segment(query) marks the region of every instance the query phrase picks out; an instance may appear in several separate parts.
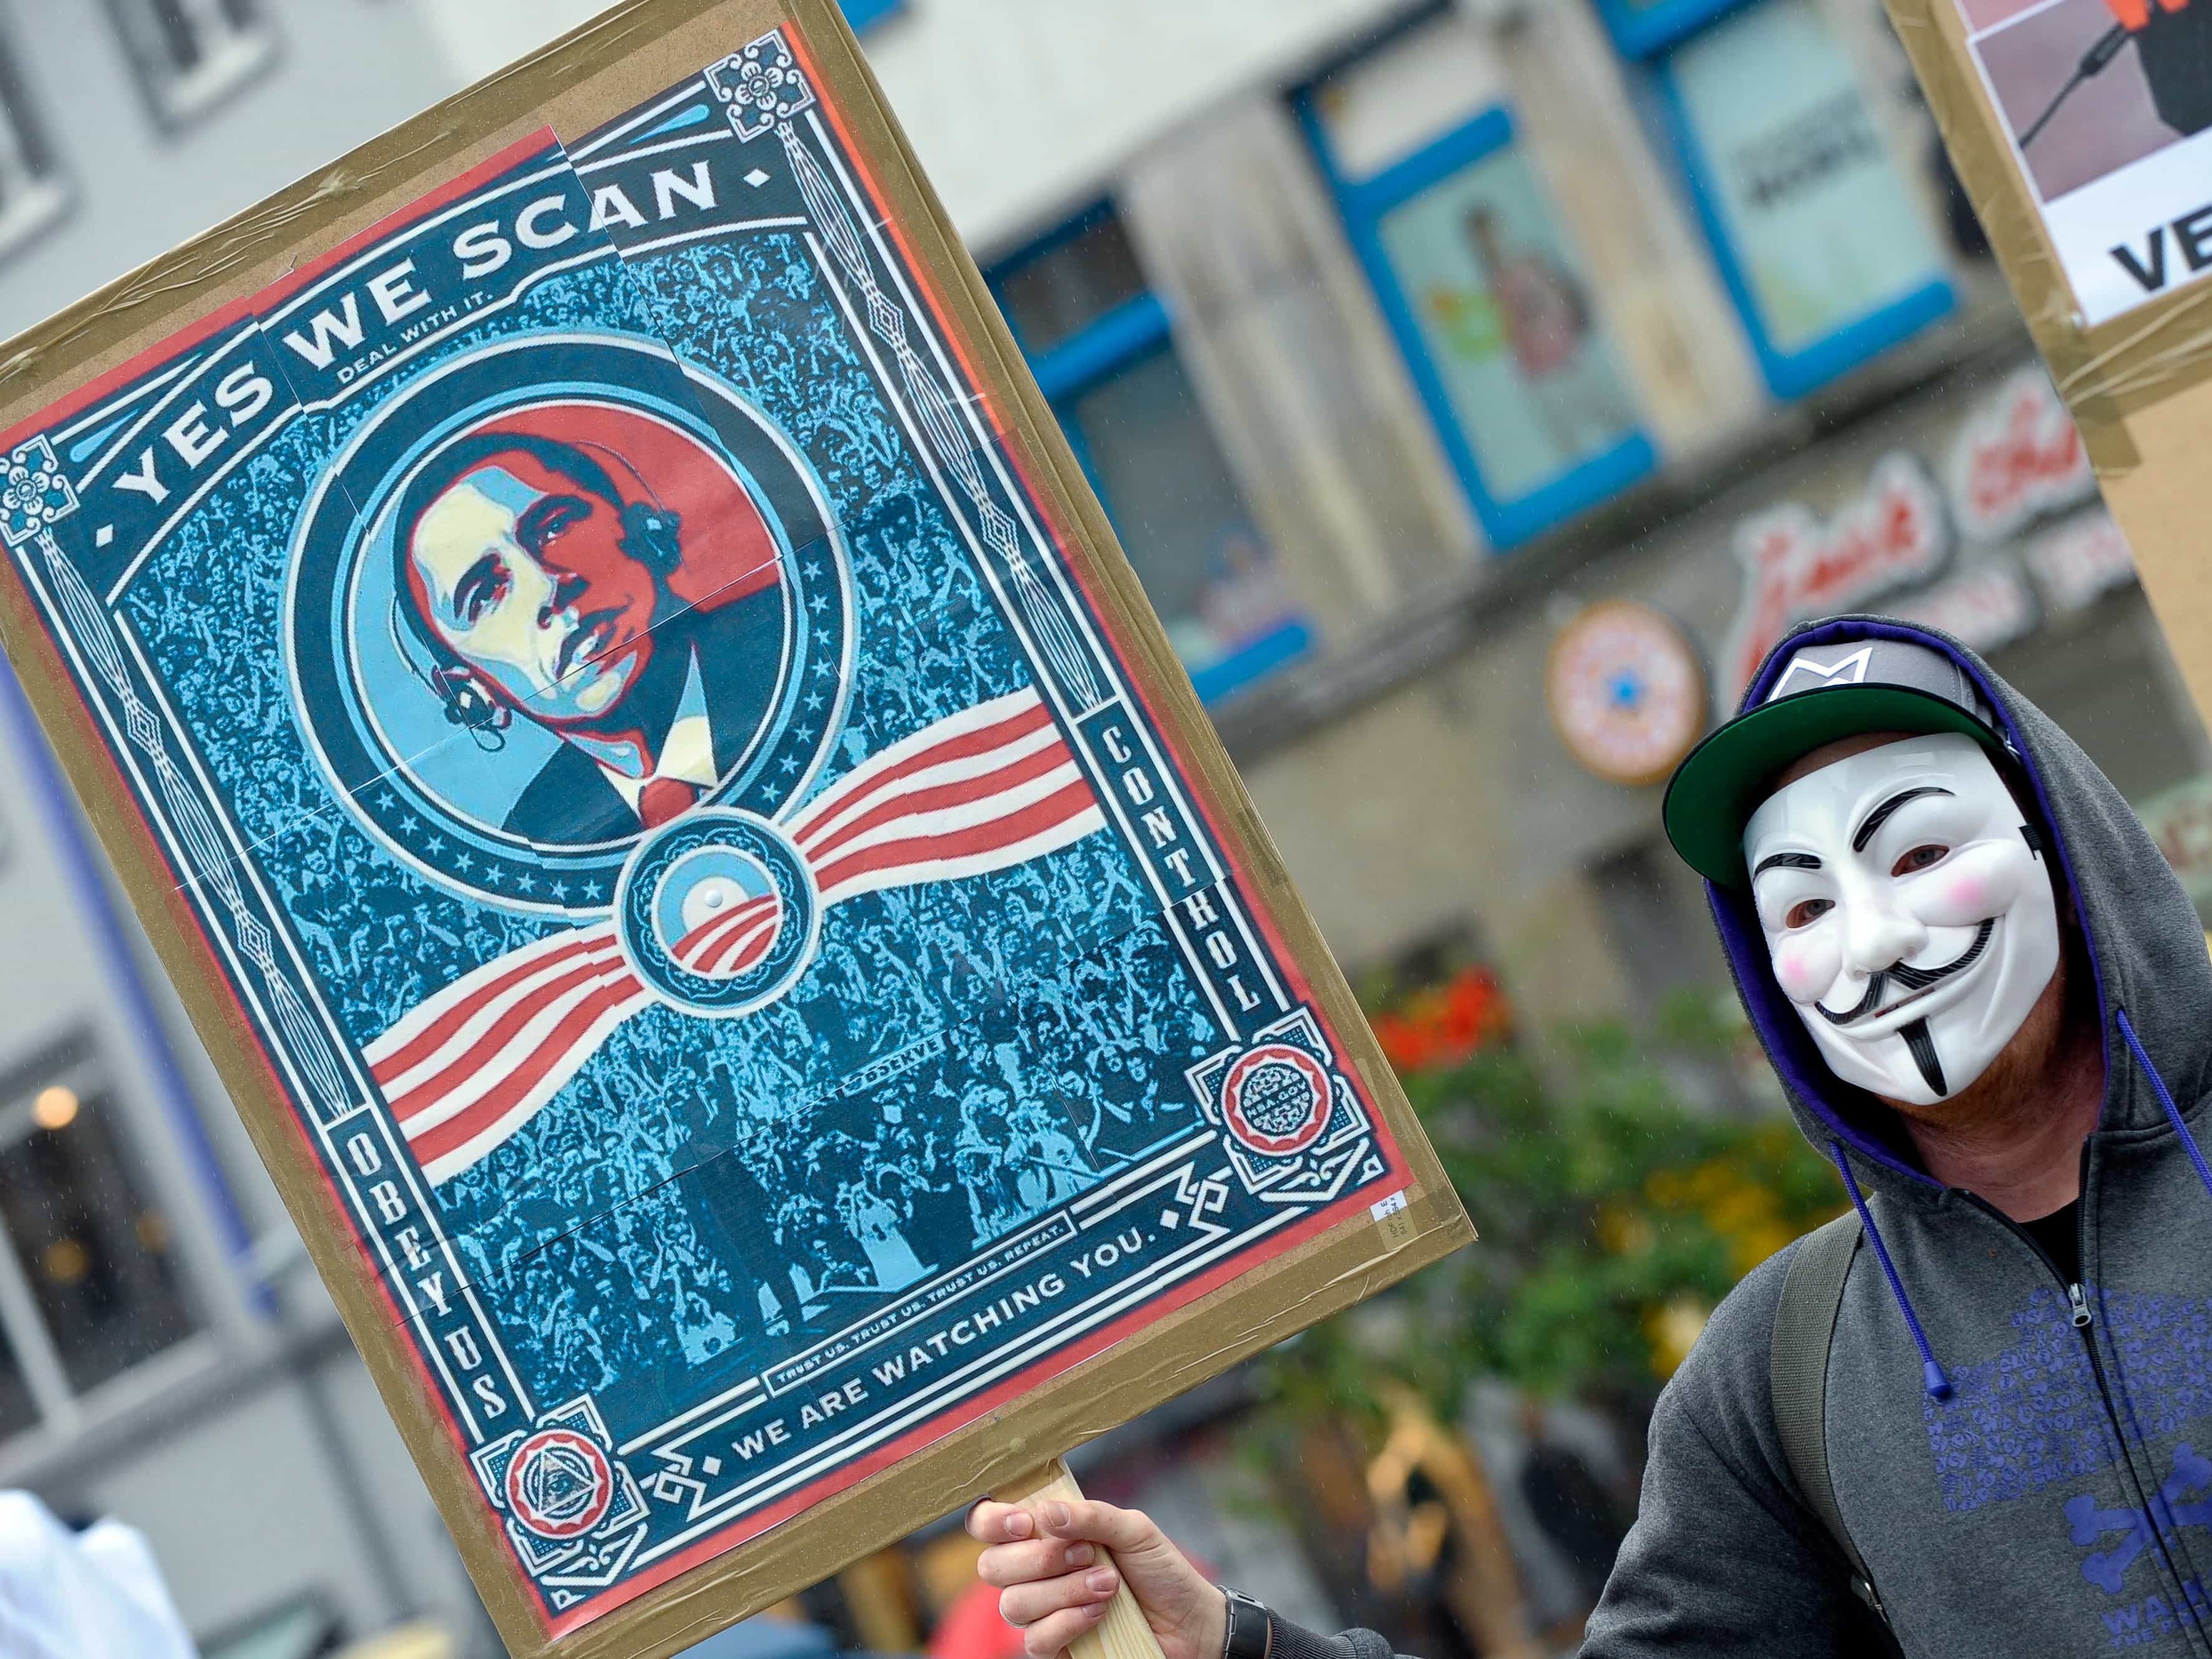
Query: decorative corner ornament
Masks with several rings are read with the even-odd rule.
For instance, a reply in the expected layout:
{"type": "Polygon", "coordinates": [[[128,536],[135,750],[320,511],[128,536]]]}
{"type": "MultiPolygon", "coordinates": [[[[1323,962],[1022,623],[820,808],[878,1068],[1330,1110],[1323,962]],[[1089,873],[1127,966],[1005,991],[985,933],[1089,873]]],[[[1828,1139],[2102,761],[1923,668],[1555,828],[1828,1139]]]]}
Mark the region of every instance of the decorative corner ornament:
{"type": "Polygon", "coordinates": [[[78,501],[73,488],[64,475],[50,440],[41,434],[17,447],[9,456],[4,483],[0,485],[0,539],[10,549],[21,547],[78,509],[78,501]]]}
{"type": "Polygon", "coordinates": [[[739,141],[749,142],[770,134],[815,103],[814,93],[795,63],[780,30],[760,38],[704,72],[710,92],[726,106],[726,113],[739,141]]]}
{"type": "Polygon", "coordinates": [[[1229,1161],[1247,1191],[1267,1202],[1307,1205],[1328,1201],[1342,1191],[1349,1180],[1368,1181],[1381,1170],[1370,1121],[1336,1067],[1332,1052],[1310,1009],[1303,1008],[1253,1033],[1250,1043],[1216,1052],[1188,1070],[1187,1077],[1209,1118],[1218,1128],[1229,1161]]]}
{"type": "Polygon", "coordinates": [[[603,1587],[619,1575],[641,1540],[648,1509],[638,1484],[617,1456],[595,1401],[582,1395],[540,1419],[533,1430],[517,1430],[476,1451],[471,1459],[495,1508],[504,1513],[510,1538],[531,1577],[550,1587],[557,1603],[567,1589],[603,1587]]]}

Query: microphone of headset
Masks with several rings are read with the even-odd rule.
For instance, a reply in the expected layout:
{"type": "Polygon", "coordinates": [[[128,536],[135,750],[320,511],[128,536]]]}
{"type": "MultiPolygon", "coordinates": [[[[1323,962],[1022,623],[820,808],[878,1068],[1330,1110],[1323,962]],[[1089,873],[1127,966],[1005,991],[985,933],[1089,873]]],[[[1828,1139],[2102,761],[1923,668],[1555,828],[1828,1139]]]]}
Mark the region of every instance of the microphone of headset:
{"type": "Polygon", "coordinates": [[[461,664],[441,664],[426,672],[416,662],[405,638],[409,629],[402,619],[401,600],[394,595],[386,622],[397,655],[405,668],[436,697],[447,721],[468,731],[479,750],[491,753],[505,747],[505,732],[514,720],[514,710],[490,694],[475,671],[461,664]]]}

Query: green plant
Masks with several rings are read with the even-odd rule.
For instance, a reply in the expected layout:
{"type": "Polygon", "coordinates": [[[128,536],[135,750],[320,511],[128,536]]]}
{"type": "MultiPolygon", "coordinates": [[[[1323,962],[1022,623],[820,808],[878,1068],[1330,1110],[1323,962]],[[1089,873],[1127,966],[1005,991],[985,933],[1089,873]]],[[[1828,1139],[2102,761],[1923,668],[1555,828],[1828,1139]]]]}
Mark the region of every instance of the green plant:
{"type": "Polygon", "coordinates": [[[1413,1385],[1449,1417],[1475,1376],[1497,1375],[1540,1397],[1577,1396],[1639,1421],[1710,1310],[1749,1268],[1842,1207],[1834,1176],[1779,1112],[1751,1118],[1692,1108],[1673,1080],[1685,1065],[1717,1065],[1740,1035],[1705,1001],[1676,1006],[1648,1033],[1611,1023],[1554,1031],[1543,1046],[1500,1045],[1447,1068],[1409,1073],[1405,1087],[1481,1237],[1478,1243],[1382,1297],[1316,1328],[1262,1362],[1262,1386],[1281,1412],[1376,1413],[1378,1389],[1394,1382],[1413,1385]]]}

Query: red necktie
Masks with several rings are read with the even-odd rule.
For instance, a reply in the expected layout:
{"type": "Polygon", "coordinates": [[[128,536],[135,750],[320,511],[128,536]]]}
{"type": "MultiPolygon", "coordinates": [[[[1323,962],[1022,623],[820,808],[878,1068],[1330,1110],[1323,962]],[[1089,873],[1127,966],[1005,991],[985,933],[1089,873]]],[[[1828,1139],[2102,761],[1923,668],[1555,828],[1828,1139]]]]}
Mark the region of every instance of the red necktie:
{"type": "Polygon", "coordinates": [[[697,803],[703,793],[700,786],[674,777],[656,777],[645,783],[639,798],[638,811],[644,827],[653,829],[672,820],[697,803]]]}

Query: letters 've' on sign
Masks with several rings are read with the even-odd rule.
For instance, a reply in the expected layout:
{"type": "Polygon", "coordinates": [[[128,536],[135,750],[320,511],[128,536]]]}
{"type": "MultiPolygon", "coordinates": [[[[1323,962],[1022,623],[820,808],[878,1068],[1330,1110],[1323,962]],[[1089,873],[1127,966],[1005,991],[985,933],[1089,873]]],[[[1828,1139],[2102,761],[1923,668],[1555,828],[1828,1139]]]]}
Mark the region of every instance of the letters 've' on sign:
{"type": "Polygon", "coordinates": [[[2212,265],[2212,10],[2203,0],[1951,0],[1963,17],[1968,50],[2009,149],[2038,207],[2087,325],[2096,324],[2197,282],[2212,265]]]}

